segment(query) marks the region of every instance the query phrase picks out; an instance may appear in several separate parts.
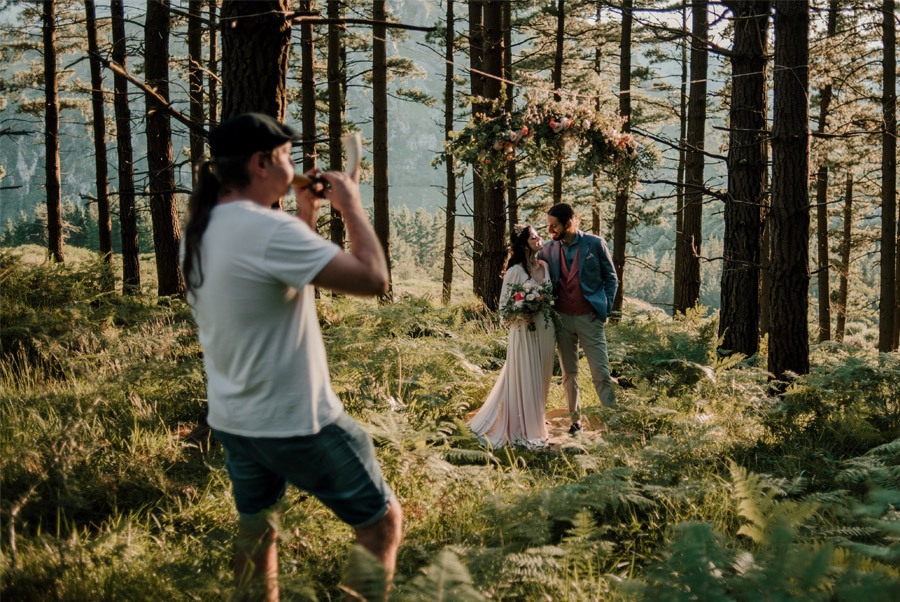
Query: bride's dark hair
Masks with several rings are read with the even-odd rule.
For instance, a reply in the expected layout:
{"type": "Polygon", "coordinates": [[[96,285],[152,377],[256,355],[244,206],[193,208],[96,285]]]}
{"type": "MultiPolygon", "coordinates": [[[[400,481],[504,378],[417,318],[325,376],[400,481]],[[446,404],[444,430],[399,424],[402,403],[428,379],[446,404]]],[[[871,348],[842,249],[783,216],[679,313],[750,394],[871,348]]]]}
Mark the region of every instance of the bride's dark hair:
{"type": "Polygon", "coordinates": [[[529,224],[524,224],[518,232],[511,237],[511,254],[506,267],[507,270],[517,264],[521,264],[529,277],[531,277],[527,259],[530,251],[529,244],[529,240],[534,230],[529,224]]]}

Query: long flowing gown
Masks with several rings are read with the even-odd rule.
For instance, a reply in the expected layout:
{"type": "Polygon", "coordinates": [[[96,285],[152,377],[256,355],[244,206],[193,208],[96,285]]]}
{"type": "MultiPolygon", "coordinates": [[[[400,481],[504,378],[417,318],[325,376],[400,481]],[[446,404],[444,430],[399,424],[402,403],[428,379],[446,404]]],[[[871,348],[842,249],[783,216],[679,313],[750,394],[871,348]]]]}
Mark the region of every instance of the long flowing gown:
{"type": "MultiPolygon", "coordinates": [[[[531,447],[539,447],[546,444],[548,433],[545,422],[545,407],[552,372],[555,346],[555,330],[552,322],[547,325],[542,315],[536,315],[534,320],[535,330],[529,330],[527,322],[521,321],[512,322],[508,338],[507,359],[498,379],[483,405],[469,423],[475,433],[495,446],[519,444],[531,447]]],[[[510,298],[510,285],[523,283],[530,279],[523,266],[515,265],[507,270],[504,276],[500,299],[500,307],[510,298]]],[[[549,269],[541,260],[544,275],[542,282],[549,282],[549,269]]]]}

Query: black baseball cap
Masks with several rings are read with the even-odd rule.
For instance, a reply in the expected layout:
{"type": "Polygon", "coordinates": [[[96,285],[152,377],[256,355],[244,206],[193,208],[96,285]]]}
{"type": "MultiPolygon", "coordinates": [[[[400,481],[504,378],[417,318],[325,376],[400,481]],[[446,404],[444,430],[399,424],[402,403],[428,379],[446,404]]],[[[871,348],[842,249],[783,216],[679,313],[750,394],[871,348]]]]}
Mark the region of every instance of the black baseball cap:
{"type": "Polygon", "coordinates": [[[290,126],[281,123],[271,116],[260,113],[244,113],[228,119],[215,128],[210,134],[209,138],[210,152],[215,157],[222,157],[250,155],[258,151],[269,151],[287,142],[292,142],[300,139],[300,134],[290,126]]]}

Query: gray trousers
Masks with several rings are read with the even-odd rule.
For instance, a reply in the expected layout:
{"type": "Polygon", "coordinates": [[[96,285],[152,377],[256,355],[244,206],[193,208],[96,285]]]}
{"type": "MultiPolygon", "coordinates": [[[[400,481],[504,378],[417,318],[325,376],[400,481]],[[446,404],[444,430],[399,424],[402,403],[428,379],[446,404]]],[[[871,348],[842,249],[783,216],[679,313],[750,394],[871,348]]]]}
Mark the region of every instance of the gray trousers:
{"type": "Polygon", "coordinates": [[[581,416],[580,393],[578,383],[578,345],[583,349],[589,365],[593,383],[599,399],[603,406],[608,407],[615,405],[615,393],[612,386],[605,329],[605,325],[595,314],[573,315],[560,314],[560,326],[557,332],[558,353],[562,372],[562,384],[565,392],[569,410],[576,422],[581,416]]]}

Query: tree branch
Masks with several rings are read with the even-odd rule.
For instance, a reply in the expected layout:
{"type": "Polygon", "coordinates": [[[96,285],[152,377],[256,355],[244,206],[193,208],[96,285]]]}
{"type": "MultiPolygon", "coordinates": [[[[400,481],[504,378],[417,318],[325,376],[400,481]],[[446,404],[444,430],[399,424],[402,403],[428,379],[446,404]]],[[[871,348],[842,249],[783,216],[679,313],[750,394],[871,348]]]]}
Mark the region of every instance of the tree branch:
{"type": "Polygon", "coordinates": [[[198,133],[205,138],[208,138],[208,131],[201,125],[196,123],[173,107],[169,102],[157,93],[155,89],[130,74],[121,66],[116,62],[106,59],[99,55],[95,54],[99,59],[103,65],[115,73],[123,77],[141,90],[155,99],[167,113],[190,129],[198,133]]]}

